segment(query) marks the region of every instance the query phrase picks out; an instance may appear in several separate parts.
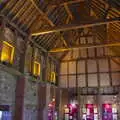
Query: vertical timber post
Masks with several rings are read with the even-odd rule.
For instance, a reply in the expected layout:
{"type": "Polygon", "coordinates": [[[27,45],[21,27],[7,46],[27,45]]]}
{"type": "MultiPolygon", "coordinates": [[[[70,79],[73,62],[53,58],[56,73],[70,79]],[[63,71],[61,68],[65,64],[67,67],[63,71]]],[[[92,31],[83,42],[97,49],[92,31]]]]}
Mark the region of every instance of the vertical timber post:
{"type": "MultiPolygon", "coordinates": [[[[99,62],[97,58],[97,48],[95,48],[95,56],[96,60],[97,74],[97,80],[98,84],[97,95],[97,99],[98,109],[99,107],[98,111],[99,115],[98,113],[99,116],[98,116],[100,120],[102,119],[102,117],[101,106],[102,108],[101,103],[100,89],[100,75],[99,66],[99,62]]],[[[94,34],[93,38],[94,36],[94,43],[95,45],[97,41],[96,40],[96,35],[94,34]]]]}
{"type": "Polygon", "coordinates": [[[69,90],[69,62],[67,62],[67,83],[68,95],[68,103],[70,101],[69,90]]]}
{"type": "Polygon", "coordinates": [[[44,117],[44,111],[46,104],[46,92],[47,86],[42,84],[39,84],[38,87],[38,107],[37,116],[37,120],[45,120],[44,117]]]}
{"type": "Polygon", "coordinates": [[[79,105],[80,101],[80,93],[79,89],[78,76],[78,59],[76,62],[76,99],[78,102],[78,110],[77,119],[80,120],[80,103],[79,105]]]}
{"type": "Polygon", "coordinates": [[[41,75],[40,79],[41,83],[38,83],[38,100],[37,115],[37,120],[45,120],[47,117],[46,118],[44,114],[48,115],[46,113],[47,111],[46,106],[47,102],[46,104],[47,98],[47,84],[46,86],[47,82],[47,66],[48,54],[45,53],[43,59],[41,59],[41,63],[45,65],[41,65],[42,69],[41,67],[42,72],[41,70],[42,77],[41,75]]]}
{"type": "Polygon", "coordinates": [[[2,51],[1,53],[3,44],[2,43],[4,39],[5,41],[4,33],[5,29],[4,31],[5,25],[5,21],[4,17],[1,16],[0,19],[0,26],[1,24],[0,28],[1,26],[0,31],[0,39],[1,37],[0,44],[0,57],[1,59],[1,55],[2,51]]]}
{"type": "MultiPolygon", "coordinates": [[[[15,111],[14,118],[12,119],[17,120],[23,120],[23,116],[24,106],[24,96],[25,82],[25,77],[23,76],[19,76],[17,77],[18,79],[16,83],[16,91],[15,95],[16,93],[15,100],[15,111]]],[[[25,60],[26,51],[28,39],[24,39],[27,41],[24,45],[24,52],[21,53],[20,58],[20,72],[24,74],[25,60]]]]}

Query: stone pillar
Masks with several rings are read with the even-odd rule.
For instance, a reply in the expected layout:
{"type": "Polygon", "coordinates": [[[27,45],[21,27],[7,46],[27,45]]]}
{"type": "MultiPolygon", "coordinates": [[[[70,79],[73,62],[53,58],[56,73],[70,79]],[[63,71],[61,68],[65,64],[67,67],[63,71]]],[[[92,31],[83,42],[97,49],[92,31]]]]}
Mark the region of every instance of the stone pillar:
{"type": "Polygon", "coordinates": [[[15,111],[14,120],[23,120],[23,116],[24,104],[24,94],[25,82],[25,78],[23,77],[18,77],[18,79],[16,85],[16,94],[15,107],[15,111]]]}

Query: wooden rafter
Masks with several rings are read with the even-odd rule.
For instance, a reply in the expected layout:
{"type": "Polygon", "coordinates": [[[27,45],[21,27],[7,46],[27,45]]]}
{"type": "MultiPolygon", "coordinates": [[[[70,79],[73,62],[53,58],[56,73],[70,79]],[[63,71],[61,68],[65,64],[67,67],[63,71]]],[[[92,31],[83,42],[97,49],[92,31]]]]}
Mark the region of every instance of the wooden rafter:
{"type": "Polygon", "coordinates": [[[64,7],[67,13],[71,20],[73,20],[73,16],[67,4],[65,2],[64,7]]]}
{"type": "MultiPolygon", "coordinates": [[[[17,25],[12,22],[6,17],[4,15],[0,15],[1,18],[2,16],[4,20],[15,29],[22,35],[25,37],[27,37],[30,41],[31,42],[38,48],[42,50],[43,52],[48,53],[48,51],[41,46],[37,44],[34,40],[30,39],[28,34],[20,29],[17,25]]],[[[49,54],[49,58],[50,56],[53,60],[58,61],[56,59],[49,54]]]]}
{"type": "Polygon", "coordinates": [[[55,26],[53,23],[42,10],[39,9],[39,8],[34,1],[35,0],[30,0],[36,9],[40,14],[41,16],[42,14],[42,16],[52,27],[55,26]]]}
{"type": "Polygon", "coordinates": [[[107,18],[109,12],[111,8],[111,6],[107,5],[106,6],[106,10],[105,11],[104,18],[107,18]]]}
{"type": "Polygon", "coordinates": [[[88,45],[90,44],[85,45],[73,46],[75,47],[67,48],[58,48],[50,50],[49,52],[54,52],[52,53],[57,52],[61,52],[70,51],[74,49],[84,49],[89,48],[87,49],[96,48],[109,47],[113,47],[120,46],[120,42],[118,42],[114,43],[102,44],[92,45],[88,45]]]}
{"type": "Polygon", "coordinates": [[[63,0],[65,1],[59,0],[60,2],[58,4],[54,3],[51,3],[51,7],[64,6],[64,4],[70,5],[68,4],[73,4],[81,2],[84,2],[86,0],[63,0]]]}
{"type": "Polygon", "coordinates": [[[50,28],[47,30],[40,30],[42,31],[32,33],[32,36],[36,36],[41,35],[52,33],[63,31],[73,30],[82,28],[86,28],[95,26],[106,25],[104,24],[119,22],[120,21],[120,17],[116,17],[118,18],[113,18],[107,19],[103,20],[105,19],[101,20],[101,19],[88,22],[81,22],[80,24],[76,24],[63,26],[59,26],[51,28],[50,28]]]}
{"type": "MultiPolygon", "coordinates": [[[[42,16],[50,25],[50,26],[54,27],[55,25],[48,17],[46,13],[45,13],[41,10],[39,8],[34,1],[35,0],[30,0],[34,6],[39,12],[42,16]]],[[[67,46],[66,39],[65,41],[63,37],[59,38],[62,40],[65,46],[67,47],[67,46]],[[61,38],[62,38],[63,39],[61,39],[61,38]]],[[[60,34],[60,33],[59,32],[59,34],[60,34]]]]}

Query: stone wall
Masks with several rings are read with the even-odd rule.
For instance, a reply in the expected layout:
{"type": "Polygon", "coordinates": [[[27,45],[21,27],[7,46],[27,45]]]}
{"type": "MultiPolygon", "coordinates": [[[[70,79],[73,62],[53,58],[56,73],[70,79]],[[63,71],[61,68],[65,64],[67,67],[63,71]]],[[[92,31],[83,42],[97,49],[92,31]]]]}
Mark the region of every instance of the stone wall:
{"type": "MultiPolygon", "coordinates": [[[[21,57],[25,51],[24,50],[25,45],[26,41],[27,38],[24,38],[20,35],[14,30],[7,27],[5,27],[3,31],[4,32],[0,32],[0,37],[1,37],[0,41],[0,45],[2,45],[2,41],[6,41],[10,43],[15,49],[13,64],[8,67],[7,65],[1,65],[4,63],[0,63],[0,65],[4,66],[6,68],[7,72],[4,71],[0,69],[0,105],[9,105],[10,107],[10,109],[13,113],[14,116],[15,98],[15,97],[19,99],[20,96],[15,96],[15,92],[19,89],[16,89],[16,81],[19,80],[19,77],[17,77],[16,72],[20,73],[21,67],[22,66],[24,61],[22,61],[21,57]],[[13,70],[12,72],[10,71],[12,69],[13,70]],[[10,69],[9,68],[10,66],[10,69]]],[[[43,66],[42,62],[45,62],[43,61],[41,61],[41,54],[36,47],[35,50],[35,60],[41,63],[42,65],[41,72],[44,76],[42,78],[42,74],[39,79],[38,77],[37,80],[31,73],[32,66],[31,62],[32,58],[32,47],[29,45],[26,52],[25,66],[24,68],[25,82],[24,107],[24,114],[23,119],[26,120],[37,120],[38,108],[37,110],[38,104],[38,86],[40,86],[40,80],[44,79],[43,78],[47,81],[45,78],[46,72],[46,68],[44,72],[45,74],[42,73],[42,68],[45,68],[45,65],[43,66]]],[[[46,120],[48,109],[47,107],[53,96],[53,94],[50,90],[51,85],[49,83],[46,88],[47,88],[45,95],[48,97],[44,100],[46,101],[46,105],[43,111],[44,113],[44,119],[46,120]]],[[[46,61],[44,64],[46,64],[47,66],[46,61]]],[[[17,104],[19,101],[18,102],[15,103],[17,104]]],[[[42,95],[42,90],[41,93],[42,95]]],[[[44,55],[43,53],[42,55],[44,55]]],[[[2,68],[1,66],[0,68],[2,68]]],[[[22,70],[21,72],[23,72],[22,70]]],[[[17,99],[15,100],[17,101],[17,99]]]]}
{"type": "Polygon", "coordinates": [[[0,105],[9,105],[10,107],[10,111],[13,112],[14,110],[15,99],[15,95],[16,83],[17,77],[8,73],[4,71],[0,70],[0,105]]]}
{"type": "Polygon", "coordinates": [[[31,81],[31,79],[26,79],[25,82],[25,88],[24,103],[24,120],[29,119],[33,120],[31,119],[37,120],[37,109],[38,101],[38,97],[37,92],[38,94],[38,84],[35,82],[31,81]]]}

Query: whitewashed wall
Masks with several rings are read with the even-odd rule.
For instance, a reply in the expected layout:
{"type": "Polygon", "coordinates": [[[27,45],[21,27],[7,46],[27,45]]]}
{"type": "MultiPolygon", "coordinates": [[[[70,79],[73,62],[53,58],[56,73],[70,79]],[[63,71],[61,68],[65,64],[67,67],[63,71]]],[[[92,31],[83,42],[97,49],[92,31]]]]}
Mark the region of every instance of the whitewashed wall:
{"type": "Polygon", "coordinates": [[[85,73],[85,61],[83,60],[79,61],[78,60],[78,65],[77,70],[78,68],[78,73],[85,73]]]}
{"type": "Polygon", "coordinates": [[[85,75],[78,75],[78,86],[82,87],[86,87],[86,82],[85,75]]]}
{"type": "Polygon", "coordinates": [[[94,87],[98,86],[97,78],[97,74],[89,74],[88,77],[88,86],[90,87],[94,87]]]}
{"type": "MultiPolygon", "coordinates": [[[[117,64],[114,59],[116,59],[114,58],[110,59],[110,66],[109,63],[109,58],[104,58],[104,55],[108,55],[109,52],[109,55],[113,55],[113,52],[107,48],[103,49],[104,48],[97,48],[97,56],[102,58],[96,60],[92,58],[96,57],[95,56],[94,48],[88,50],[89,59],[86,60],[85,58],[87,54],[84,54],[88,52],[84,49],[85,50],[72,51],[72,52],[70,51],[67,56],[65,56],[62,63],[61,62],[60,73],[60,86],[64,88],[65,87],[75,87],[76,83],[76,58],[79,58],[77,65],[77,69],[78,73],[77,72],[78,85],[81,87],[86,87],[87,83],[85,82],[88,81],[88,87],[96,87],[99,85],[98,82],[98,76],[99,78],[99,82],[101,87],[106,86],[110,86],[111,79],[112,77],[112,85],[120,85],[120,79],[119,81],[120,75],[120,65],[117,64]],[[97,63],[99,68],[97,71],[97,63]],[[87,79],[86,76],[86,71],[87,73],[87,79]],[[111,74],[110,73],[111,70],[111,74]],[[111,66],[111,69],[110,68],[111,66]]],[[[115,58],[118,60],[116,61],[120,61],[120,58],[115,58]]]]}

